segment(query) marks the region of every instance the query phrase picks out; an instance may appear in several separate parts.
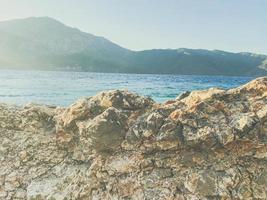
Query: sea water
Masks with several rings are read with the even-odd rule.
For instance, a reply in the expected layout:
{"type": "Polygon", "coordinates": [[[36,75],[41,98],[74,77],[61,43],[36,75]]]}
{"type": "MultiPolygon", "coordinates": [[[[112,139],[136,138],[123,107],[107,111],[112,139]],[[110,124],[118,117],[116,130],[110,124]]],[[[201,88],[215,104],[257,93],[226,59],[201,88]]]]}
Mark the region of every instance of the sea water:
{"type": "Polygon", "coordinates": [[[32,102],[39,103],[63,106],[68,106],[79,98],[92,96],[102,91],[117,89],[125,89],[142,95],[151,97],[158,102],[163,102],[167,100],[173,99],[181,93],[187,91],[206,89],[212,87],[217,87],[225,89],[236,87],[248,82],[254,78],[252,77],[215,76],[176,75],[135,74],[124,74],[102,73],[80,72],[37,71],[2,70],[1,70],[0,71],[0,103],[8,103],[20,105],[32,102]]]}

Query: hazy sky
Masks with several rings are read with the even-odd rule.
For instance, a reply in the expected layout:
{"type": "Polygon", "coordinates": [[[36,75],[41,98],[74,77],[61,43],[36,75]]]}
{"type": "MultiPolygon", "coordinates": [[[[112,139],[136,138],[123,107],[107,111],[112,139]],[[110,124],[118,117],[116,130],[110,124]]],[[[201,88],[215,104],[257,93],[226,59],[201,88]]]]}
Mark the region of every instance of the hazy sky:
{"type": "Polygon", "coordinates": [[[103,36],[124,47],[136,50],[150,49],[155,48],[179,48],[183,47],[192,48],[217,49],[232,51],[236,52],[243,51],[247,51],[267,54],[267,0],[0,0],[0,20],[29,17],[30,16],[49,16],[57,19],[68,25],[76,27],[83,31],[92,33],[96,35],[103,36]]]}

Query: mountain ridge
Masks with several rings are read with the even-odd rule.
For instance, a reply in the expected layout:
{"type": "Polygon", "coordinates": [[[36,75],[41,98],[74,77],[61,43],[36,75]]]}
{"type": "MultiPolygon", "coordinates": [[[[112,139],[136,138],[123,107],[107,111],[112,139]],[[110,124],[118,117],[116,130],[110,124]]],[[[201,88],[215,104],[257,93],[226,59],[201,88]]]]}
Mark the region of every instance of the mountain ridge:
{"type": "Polygon", "coordinates": [[[102,72],[125,73],[173,74],[212,75],[221,75],[254,76],[267,75],[267,56],[265,55],[245,52],[235,53],[219,50],[191,49],[187,48],[171,49],[156,49],[137,51],[130,50],[114,43],[103,37],[84,32],[76,28],[64,25],[62,22],[49,17],[31,17],[24,19],[19,19],[0,22],[0,37],[2,38],[0,42],[0,68],[4,68],[50,70],[66,70],[81,71],[102,72]]]}

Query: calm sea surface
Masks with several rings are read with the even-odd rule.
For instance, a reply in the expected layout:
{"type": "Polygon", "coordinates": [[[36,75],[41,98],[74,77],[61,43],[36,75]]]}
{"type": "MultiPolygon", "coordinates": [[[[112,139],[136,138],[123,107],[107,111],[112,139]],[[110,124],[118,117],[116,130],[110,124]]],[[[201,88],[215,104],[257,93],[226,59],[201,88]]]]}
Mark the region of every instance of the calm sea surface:
{"type": "Polygon", "coordinates": [[[162,102],[174,98],[182,92],[213,87],[228,88],[232,88],[245,83],[253,79],[252,77],[237,77],[215,76],[202,76],[180,75],[161,75],[117,74],[100,73],[78,72],[62,72],[40,71],[26,71],[0,70],[0,102],[22,104],[33,102],[57,105],[66,106],[72,103],[79,98],[94,95],[99,92],[104,90],[119,89],[124,89],[144,95],[152,97],[155,101],[162,102]]]}

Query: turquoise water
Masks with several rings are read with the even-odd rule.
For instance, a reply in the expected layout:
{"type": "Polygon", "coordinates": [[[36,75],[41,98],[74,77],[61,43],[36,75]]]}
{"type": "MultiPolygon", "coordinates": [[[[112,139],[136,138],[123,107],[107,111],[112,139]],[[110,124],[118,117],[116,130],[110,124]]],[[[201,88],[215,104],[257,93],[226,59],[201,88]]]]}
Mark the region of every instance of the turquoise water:
{"type": "Polygon", "coordinates": [[[181,75],[167,75],[123,74],[94,73],[86,72],[63,72],[41,71],[26,71],[0,70],[0,102],[20,104],[19,105],[33,102],[57,105],[66,106],[72,103],[79,98],[94,95],[99,92],[104,90],[119,89],[124,89],[144,95],[152,97],[155,101],[162,102],[174,98],[182,92],[213,87],[228,88],[232,88],[245,83],[253,79],[252,77],[237,77],[215,76],[203,76],[181,75]]]}

